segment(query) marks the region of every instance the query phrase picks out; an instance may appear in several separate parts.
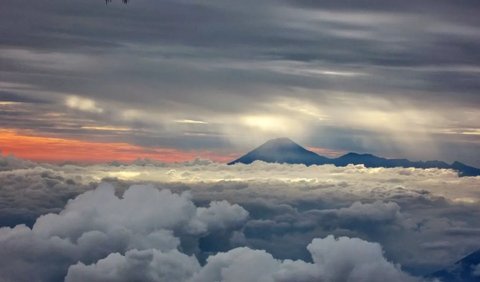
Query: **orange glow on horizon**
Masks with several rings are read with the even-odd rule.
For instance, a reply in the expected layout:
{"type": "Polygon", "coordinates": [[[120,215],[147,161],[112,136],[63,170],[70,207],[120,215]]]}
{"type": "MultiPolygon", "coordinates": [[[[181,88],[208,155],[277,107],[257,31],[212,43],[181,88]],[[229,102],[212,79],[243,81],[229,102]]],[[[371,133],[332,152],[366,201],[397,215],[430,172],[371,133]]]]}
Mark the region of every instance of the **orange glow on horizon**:
{"type": "Polygon", "coordinates": [[[143,147],[126,143],[108,143],[92,142],[70,139],[36,136],[21,135],[12,130],[0,130],[0,152],[4,154],[12,154],[17,157],[34,161],[50,162],[57,163],[67,161],[89,163],[99,163],[113,161],[131,162],[137,159],[141,159],[146,158],[158,161],[167,162],[180,162],[192,160],[198,157],[204,158],[220,162],[227,162],[233,159],[231,155],[222,155],[209,151],[184,151],[174,148],[152,147],[143,147]]]}

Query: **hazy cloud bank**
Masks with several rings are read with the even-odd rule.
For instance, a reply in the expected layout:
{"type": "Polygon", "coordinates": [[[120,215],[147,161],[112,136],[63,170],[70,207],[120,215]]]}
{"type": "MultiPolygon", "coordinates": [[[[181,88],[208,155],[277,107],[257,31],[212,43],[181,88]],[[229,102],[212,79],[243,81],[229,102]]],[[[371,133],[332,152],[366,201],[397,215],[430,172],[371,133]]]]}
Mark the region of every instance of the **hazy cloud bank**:
{"type": "Polygon", "coordinates": [[[122,198],[115,197],[113,186],[103,184],[93,191],[89,191],[70,201],[59,214],[49,214],[39,217],[31,229],[21,224],[13,228],[0,228],[0,255],[3,259],[0,270],[5,281],[62,281],[64,276],[66,281],[244,281],[291,281],[295,278],[299,281],[379,281],[387,277],[392,281],[415,281],[395,265],[385,260],[380,245],[346,237],[336,239],[332,236],[313,240],[307,247],[313,259],[313,263],[297,260],[277,260],[266,252],[243,247],[234,249],[208,257],[206,264],[202,267],[194,255],[198,252],[197,241],[210,233],[223,232],[241,227],[248,217],[248,212],[239,206],[223,202],[212,202],[207,208],[197,207],[192,203],[188,194],[173,194],[167,190],[158,190],[148,186],[133,186],[126,190],[122,198]]]}
{"type": "MultiPolygon", "coordinates": [[[[143,211],[146,218],[152,216],[166,219],[166,215],[148,214],[148,206],[161,210],[162,201],[155,202],[156,192],[162,197],[177,199],[191,208],[180,210],[166,230],[173,230],[172,237],[162,231],[158,238],[172,238],[174,248],[168,249],[177,258],[184,258],[174,250],[189,256],[194,255],[201,267],[218,253],[228,253],[237,247],[264,251],[277,260],[274,273],[283,269],[287,260],[299,260],[313,264],[311,252],[306,248],[315,238],[325,238],[329,236],[356,238],[366,241],[379,243],[383,249],[386,260],[401,264],[404,270],[416,275],[425,274],[452,263],[467,254],[480,248],[477,237],[480,233],[479,185],[479,177],[459,178],[454,171],[437,169],[381,168],[318,166],[268,164],[259,162],[249,165],[228,166],[204,160],[174,164],[159,163],[143,160],[130,165],[114,163],[108,165],[78,166],[71,165],[59,166],[25,163],[12,159],[0,174],[0,207],[2,212],[1,225],[12,227],[25,222],[29,227],[16,227],[7,232],[11,238],[21,238],[43,230],[45,236],[67,236],[74,244],[84,233],[96,230],[98,226],[125,226],[140,233],[132,243],[125,243],[125,238],[118,238],[122,233],[101,229],[110,242],[121,241],[123,246],[109,247],[93,259],[82,259],[77,247],[69,247],[73,252],[58,251],[68,258],[70,265],[79,264],[71,269],[86,269],[94,275],[97,268],[110,267],[111,260],[127,266],[138,257],[147,259],[140,263],[149,268],[166,258],[166,254],[137,247],[140,237],[148,237],[152,230],[142,229],[142,218],[135,220],[135,214],[143,211]],[[87,210],[95,209],[106,215],[94,222],[75,215],[87,210]],[[82,195],[63,209],[68,200],[97,187],[100,182],[108,182],[114,185],[82,195]],[[147,207],[134,208],[120,203],[132,202],[134,207],[136,197],[146,201],[147,207]],[[47,225],[54,218],[58,225],[65,219],[65,226],[47,225]],[[67,231],[63,229],[71,224],[81,227],[67,231]],[[183,222],[179,230],[173,222],[183,222]],[[41,215],[61,212],[60,216],[41,215]],[[138,189],[138,184],[151,187],[138,189]],[[181,215],[191,218],[187,223],[181,215]],[[249,216],[240,216],[244,211],[249,216]],[[28,235],[17,236],[16,232],[28,235]],[[96,204],[105,207],[94,208],[96,204]]],[[[143,239],[145,247],[150,239],[143,239]]],[[[151,222],[147,226],[156,228],[151,222]]]]}

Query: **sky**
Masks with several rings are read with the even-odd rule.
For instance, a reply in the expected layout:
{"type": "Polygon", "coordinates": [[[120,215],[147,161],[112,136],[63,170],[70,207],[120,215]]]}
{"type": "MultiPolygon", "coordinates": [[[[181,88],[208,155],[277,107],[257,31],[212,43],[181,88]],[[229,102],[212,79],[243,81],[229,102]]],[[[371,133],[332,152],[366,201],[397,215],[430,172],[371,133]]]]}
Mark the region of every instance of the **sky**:
{"type": "Polygon", "coordinates": [[[28,159],[55,162],[74,161],[78,162],[131,161],[139,157],[171,162],[190,160],[198,156],[222,162],[230,160],[271,138],[288,137],[305,146],[332,156],[351,151],[372,153],[387,157],[405,157],[415,160],[437,159],[451,162],[456,160],[480,167],[480,38],[478,10],[480,6],[477,0],[455,1],[434,0],[418,1],[337,1],[279,0],[247,1],[132,0],[126,5],[120,1],[80,0],[72,1],[50,0],[2,0],[0,8],[0,150],[28,159]]]}

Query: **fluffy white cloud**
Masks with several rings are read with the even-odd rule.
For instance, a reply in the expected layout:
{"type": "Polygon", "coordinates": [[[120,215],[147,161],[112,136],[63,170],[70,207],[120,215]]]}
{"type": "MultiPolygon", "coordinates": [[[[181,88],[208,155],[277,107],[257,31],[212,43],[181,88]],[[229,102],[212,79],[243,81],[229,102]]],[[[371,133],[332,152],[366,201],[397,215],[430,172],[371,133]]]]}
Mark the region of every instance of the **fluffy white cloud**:
{"type": "MultiPolygon", "coordinates": [[[[103,184],[96,189],[85,193],[70,201],[59,214],[49,214],[39,217],[31,229],[21,225],[11,228],[5,227],[0,229],[0,253],[1,261],[0,272],[6,281],[53,281],[62,280],[69,266],[76,263],[92,263],[113,253],[124,253],[130,250],[144,250],[155,249],[157,253],[153,254],[156,262],[164,260],[163,252],[179,256],[175,251],[179,248],[188,251],[189,245],[182,245],[184,238],[191,245],[192,241],[207,235],[214,230],[234,228],[246,220],[249,213],[237,205],[231,205],[226,202],[212,203],[206,208],[198,208],[192,203],[189,193],[175,194],[167,190],[159,190],[149,186],[132,186],[124,193],[122,198],[116,197],[113,185],[103,184]]],[[[134,261],[144,253],[132,251],[126,258],[134,261]]],[[[190,246],[191,251],[196,251],[194,247],[190,246]]],[[[115,255],[107,261],[115,259],[115,255]]],[[[104,267],[101,262],[98,267],[104,267]]]]}
{"type": "MultiPolygon", "coordinates": [[[[175,194],[168,190],[159,190],[149,185],[135,185],[126,190],[121,198],[115,195],[114,186],[102,183],[97,189],[85,192],[69,202],[60,213],[40,216],[31,229],[21,224],[11,228],[5,227],[0,229],[0,272],[5,281],[91,281],[190,281],[194,282],[213,281],[293,281],[374,281],[378,276],[394,281],[408,281],[413,279],[385,259],[380,245],[346,237],[336,239],[332,236],[313,240],[307,248],[313,259],[313,263],[300,260],[277,260],[267,252],[244,247],[229,250],[209,257],[203,268],[194,255],[195,248],[188,247],[192,239],[197,240],[211,233],[233,230],[242,227],[248,216],[248,212],[237,204],[232,205],[225,201],[211,203],[206,207],[198,207],[192,202],[190,193],[175,194]]],[[[351,208],[356,209],[360,204],[354,204],[351,208]]]]}
{"type": "Polygon", "coordinates": [[[156,281],[183,282],[191,278],[193,274],[200,269],[200,265],[194,256],[188,256],[176,250],[165,252],[155,249],[150,249],[141,251],[134,249],[126,252],[124,256],[118,253],[113,253],[93,264],[88,266],[82,263],[75,264],[69,268],[68,273],[65,279],[66,282],[82,282],[86,281],[95,282],[128,282],[133,281],[156,282],[156,281]]]}
{"type": "Polygon", "coordinates": [[[212,203],[209,208],[198,208],[192,203],[190,193],[175,194],[167,190],[158,190],[151,186],[136,185],[129,188],[121,198],[116,197],[114,187],[108,184],[101,184],[98,189],[86,192],[67,204],[66,208],[59,214],[48,214],[38,218],[32,230],[37,234],[47,237],[54,236],[76,240],[86,232],[92,230],[113,233],[122,229],[133,230],[137,233],[148,234],[157,230],[169,230],[187,234],[200,235],[207,232],[213,228],[222,228],[245,220],[248,215],[246,211],[237,205],[231,205],[225,201],[212,203]]]}
{"type": "MultiPolygon", "coordinates": [[[[133,181],[167,183],[181,183],[209,189],[194,189],[197,194],[206,193],[208,198],[212,194],[212,184],[216,185],[215,193],[222,189],[229,190],[229,186],[241,183],[249,185],[252,189],[246,191],[254,190],[259,193],[263,194],[283,195],[292,198],[303,198],[325,196],[334,192],[335,196],[351,194],[362,198],[368,193],[370,197],[382,199],[395,194],[402,195],[409,193],[416,193],[421,190],[458,202],[475,203],[479,201],[477,190],[480,177],[467,177],[459,178],[456,172],[452,170],[442,169],[394,168],[367,168],[362,165],[351,165],[344,167],[336,167],[332,165],[310,166],[287,164],[270,164],[258,161],[250,165],[238,164],[230,166],[203,160],[197,160],[192,162],[173,164],[168,164],[152,162],[139,162],[133,165],[99,165],[88,167],[78,167],[72,166],[59,168],[63,173],[76,175],[80,173],[87,179],[93,179],[114,178],[127,181],[133,181]]],[[[235,189],[228,191],[230,195],[239,193],[235,189]]]]}
{"type": "Polygon", "coordinates": [[[262,250],[254,250],[246,247],[236,248],[224,253],[219,253],[208,258],[205,266],[201,267],[194,257],[188,256],[175,250],[168,252],[162,252],[154,249],[141,251],[135,250],[127,251],[125,255],[115,253],[90,265],[81,263],[71,266],[66,277],[66,282],[94,281],[103,282],[108,281],[171,281],[210,282],[214,281],[233,282],[256,281],[260,282],[301,281],[305,282],[314,281],[336,282],[363,281],[390,281],[395,282],[420,281],[402,272],[398,266],[389,262],[384,258],[380,245],[354,238],[329,236],[322,239],[314,239],[307,247],[313,258],[313,263],[300,260],[277,260],[270,254],[262,250]]]}
{"type": "Polygon", "coordinates": [[[404,282],[417,280],[406,274],[397,266],[387,261],[383,256],[381,246],[375,243],[371,243],[355,238],[341,237],[336,239],[332,235],[322,239],[314,239],[307,247],[313,259],[313,263],[297,260],[298,261],[286,260],[282,261],[275,259],[269,254],[264,251],[252,250],[248,248],[238,248],[225,253],[218,254],[209,258],[206,264],[199,273],[195,275],[193,281],[199,282],[222,281],[231,282],[254,281],[268,282],[279,281],[324,281],[328,282],[341,281],[347,282],[352,281],[381,281],[404,282]]]}
{"type": "MultiPolygon", "coordinates": [[[[22,165],[20,160],[11,159],[0,173],[0,225],[12,226],[23,222],[43,236],[54,236],[86,245],[104,240],[107,247],[93,250],[96,259],[106,257],[113,249],[123,255],[123,250],[144,250],[154,246],[164,253],[177,245],[189,255],[196,253],[202,262],[210,255],[240,246],[265,250],[276,258],[309,260],[310,255],[304,248],[314,238],[322,238],[328,235],[355,237],[382,244],[388,259],[401,263],[410,273],[427,274],[444,267],[479,248],[478,237],[480,211],[478,189],[480,177],[458,177],[454,171],[435,169],[386,168],[315,166],[269,164],[258,162],[251,165],[239,165],[229,166],[204,160],[173,164],[166,164],[143,160],[130,165],[115,163],[108,165],[78,166],[72,165],[61,166],[38,164],[22,165]],[[173,191],[172,198],[179,197],[174,208],[176,215],[173,219],[166,208],[144,209],[142,204],[152,205],[155,193],[149,188],[134,186],[121,200],[112,194],[121,195],[132,185],[152,183],[161,189],[173,191]],[[86,191],[94,189],[101,181],[114,183],[115,191],[110,186],[108,193],[99,191],[84,194],[85,203],[72,210],[66,208],[61,215],[51,215],[40,218],[34,227],[38,215],[61,211],[67,201],[86,191]],[[130,212],[128,207],[141,205],[143,214],[130,212]],[[91,209],[96,198],[102,203],[100,208],[91,209]],[[245,209],[249,214],[248,220],[239,220],[246,214],[245,209]],[[62,222],[63,229],[50,222],[62,222]],[[160,229],[148,234],[150,227],[160,229]],[[84,230],[75,230],[76,226],[83,226],[84,230]],[[148,221],[148,227],[138,222],[148,221]],[[132,228],[143,233],[131,233],[132,228]],[[224,230],[237,229],[234,233],[224,230]]],[[[93,264],[95,259],[81,261],[86,265],[93,264]]],[[[170,198],[167,191],[161,191],[160,195],[170,198]]],[[[73,261],[79,256],[65,260],[73,261]]],[[[161,205],[168,206],[171,201],[161,205]]]]}

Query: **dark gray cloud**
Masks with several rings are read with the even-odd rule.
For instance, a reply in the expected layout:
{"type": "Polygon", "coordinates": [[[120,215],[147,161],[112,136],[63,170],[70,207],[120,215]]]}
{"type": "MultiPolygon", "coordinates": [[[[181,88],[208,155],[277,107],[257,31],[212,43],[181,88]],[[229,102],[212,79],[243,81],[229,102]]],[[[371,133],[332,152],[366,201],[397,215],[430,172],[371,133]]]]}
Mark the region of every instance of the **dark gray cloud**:
{"type": "MultiPolygon", "coordinates": [[[[103,1],[21,1],[6,0],[0,12],[0,62],[2,77],[0,89],[9,99],[33,104],[28,109],[23,105],[9,105],[23,113],[4,121],[2,127],[27,129],[46,134],[98,140],[118,140],[150,146],[170,146],[186,148],[247,147],[271,136],[288,135],[315,146],[323,144],[335,149],[370,151],[377,149],[380,154],[402,157],[419,157],[451,161],[455,159],[479,165],[478,121],[480,58],[477,51],[480,45],[478,2],[424,1],[417,3],[362,1],[355,2],[309,1],[244,1],[240,3],[219,1],[132,1],[127,5],[113,2],[106,6],[103,1]],[[101,111],[95,112],[69,108],[65,101],[72,96],[90,99],[101,111]],[[128,132],[101,132],[81,129],[86,124],[135,128],[128,132]],[[64,113],[70,127],[66,129],[59,118],[40,124],[35,117],[52,112],[64,113]],[[205,123],[181,123],[182,120],[194,120],[205,123]],[[269,126],[269,122],[285,126],[279,127],[269,126]],[[38,100],[48,102],[38,107],[38,100]]],[[[13,115],[11,111],[1,116],[13,115]]]]}

